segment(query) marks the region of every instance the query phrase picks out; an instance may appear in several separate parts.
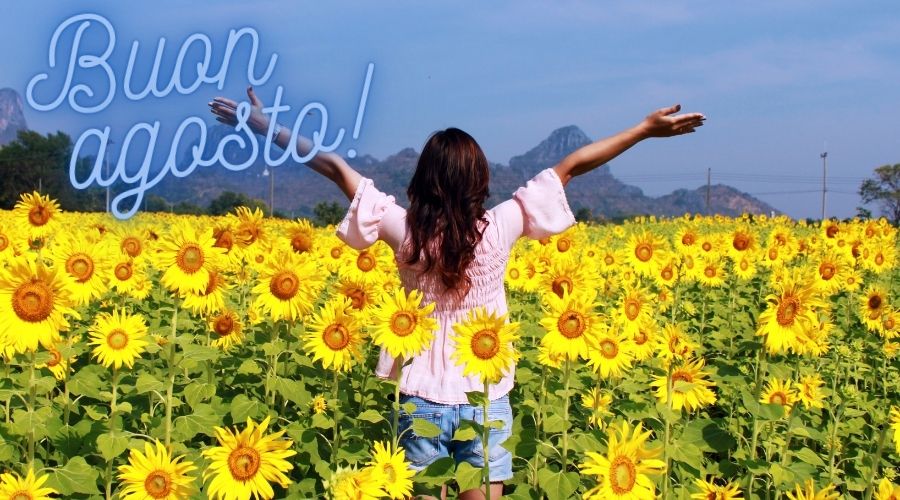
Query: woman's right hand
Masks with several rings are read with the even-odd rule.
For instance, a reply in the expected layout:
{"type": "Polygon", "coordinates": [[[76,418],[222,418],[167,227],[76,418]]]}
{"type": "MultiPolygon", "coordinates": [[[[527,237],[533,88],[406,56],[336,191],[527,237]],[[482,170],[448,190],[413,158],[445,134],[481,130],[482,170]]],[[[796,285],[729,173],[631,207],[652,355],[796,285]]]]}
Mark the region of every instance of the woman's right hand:
{"type": "Polygon", "coordinates": [[[641,123],[639,127],[645,137],[668,137],[690,133],[694,132],[696,128],[702,126],[703,122],[706,118],[702,113],[692,113],[673,115],[681,109],[680,103],[673,106],[659,109],[648,115],[641,123]]]}
{"type": "MultiPolygon", "coordinates": [[[[252,86],[248,86],[247,93],[251,107],[251,112],[247,122],[248,127],[255,133],[260,135],[264,135],[268,133],[269,125],[269,117],[262,112],[263,104],[261,100],[256,96],[252,86]]],[[[216,116],[216,120],[222,123],[233,126],[237,125],[236,110],[239,103],[224,97],[218,96],[208,103],[211,112],[216,116]]]]}

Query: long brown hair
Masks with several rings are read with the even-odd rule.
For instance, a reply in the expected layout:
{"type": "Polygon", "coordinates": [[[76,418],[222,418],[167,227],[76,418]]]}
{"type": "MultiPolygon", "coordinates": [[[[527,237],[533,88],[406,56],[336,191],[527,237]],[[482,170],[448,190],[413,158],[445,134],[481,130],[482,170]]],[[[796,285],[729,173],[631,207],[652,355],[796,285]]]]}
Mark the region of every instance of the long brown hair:
{"type": "Polygon", "coordinates": [[[449,128],[431,135],[424,147],[407,191],[410,207],[406,214],[410,237],[410,251],[405,263],[412,265],[422,260],[425,272],[436,270],[443,284],[449,289],[456,290],[461,298],[466,295],[472,283],[465,270],[474,260],[476,247],[482,239],[484,226],[477,222],[485,220],[483,204],[489,195],[489,168],[485,155],[475,140],[468,133],[456,128],[449,128]]]}

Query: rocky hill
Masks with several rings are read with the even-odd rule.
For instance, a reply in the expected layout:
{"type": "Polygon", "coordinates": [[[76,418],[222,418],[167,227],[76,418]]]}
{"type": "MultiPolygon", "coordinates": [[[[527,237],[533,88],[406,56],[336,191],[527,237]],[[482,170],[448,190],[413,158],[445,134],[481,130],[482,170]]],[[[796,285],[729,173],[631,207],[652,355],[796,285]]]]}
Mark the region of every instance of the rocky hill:
{"type": "Polygon", "coordinates": [[[23,101],[20,95],[15,90],[8,88],[0,89],[0,147],[1,147],[15,140],[20,130],[28,130],[23,111],[23,101]]]}

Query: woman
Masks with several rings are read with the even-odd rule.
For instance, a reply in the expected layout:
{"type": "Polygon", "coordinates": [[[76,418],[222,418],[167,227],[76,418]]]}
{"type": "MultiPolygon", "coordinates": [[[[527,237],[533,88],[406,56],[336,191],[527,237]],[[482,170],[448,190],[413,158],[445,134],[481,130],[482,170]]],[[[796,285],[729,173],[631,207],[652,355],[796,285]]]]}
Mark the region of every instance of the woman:
{"type": "MultiPolygon", "coordinates": [[[[408,431],[400,441],[413,468],[420,470],[438,458],[452,456],[457,462],[466,461],[479,468],[485,464],[480,440],[464,442],[451,440],[461,418],[482,421],[481,410],[468,404],[466,392],[484,390],[479,378],[462,376],[462,368],[450,359],[455,347],[450,339],[453,324],[464,319],[469,310],[480,305],[499,315],[507,313],[503,277],[511,248],[519,237],[541,238],[564,231],[575,222],[563,189],[573,178],[606,163],[645,138],[674,136],[690,133],[703,124],[704,116],[698,113],[677,115],[680,105],[654,111],[634,127],[576,150],[553,167],[541,172],[514,193],[512,198],[487,211],[482,205],[488,197],[489,165],[482,151],[473,138],[455,127],[434,133],[426,142],[407,192],[410,209],[402,209],[391,197],[377,190],[371,180],[364,178],[335,153],[318,153],[307,165],[335,183],[352,203],[337,232],[348,245],[361,250],[381,238],[393,248],[404,289],[423,291],[425,302],[435,302],[435,316],[440,326],[431,347],[403,367],[400,374],[401,403],[414,402],[417,410],[403,421],[409,426],[412,418],[428,418],[443,430],[437,439],[420,439],[408,431]]],[[[514,366],[489,391],[491,413],[488,420],[502,420],[505,428],[490,431],[489,458],[492,498],[500,498],[504,481],[512,478],[512,454],[499,445],[510,435],[513,420],[508,395],[513,386],[514,366]]],[[[259,135],[269,131],[268,117],[261,112],[262,104],[249,87],[248,94],[253,110],[247,124],[259,135]]],[[[211,104],[212,112],[224,123],[234,124],[237,102],[217,97],[211,104]]],[[[375,374],[384,378],[397,377],[398,362],[382,350],[375,374]]],[[[289,147],[290,132],[278,126],[274,142],[281,148],[289,147]]],[[[484,498],[483,490],[471,490],[460,493],[461,500],[484,498]]],[[[295,146],[302,155],[310,150],[310,141],[300,138],[295,146]]]]}

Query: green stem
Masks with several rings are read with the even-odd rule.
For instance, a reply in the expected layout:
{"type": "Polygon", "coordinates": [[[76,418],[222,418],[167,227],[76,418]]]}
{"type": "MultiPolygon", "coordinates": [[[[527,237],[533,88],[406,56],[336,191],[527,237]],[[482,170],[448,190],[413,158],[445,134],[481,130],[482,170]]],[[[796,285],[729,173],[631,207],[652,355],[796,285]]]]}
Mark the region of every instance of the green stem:
{"type": "Polygon", "coordinates": [[[666,411],[663,416],[665,422],[663,447],[665,468],[664,472],[665,476],[663,484],[663,498],[669,498],[668,494],[670,489],[671,477],[670,471],[671,463],[671,458],[669,452],[669,446],[671,434],[671,426],[672,400],[673,383],[672,378],[674,359],[668,363],[667,370],[667,378],[666,382],[667,386],[666,411]]]}
{"type": "MultiPolygon", "coordinates": [[[[108,421],[108,430],[110,437],[114,437],[115,431],[115,419],[117,415],[117,392],[119,377],[119,372],[117,368],[113,367],[111,383],[111,392],[110,415],[108,421]]],[[[109,500],[112,498],[112,477],[113,473],[112,469],[113,463],[113,458],[112,458],[107,462],[105,487],[106,495],[106,499],[109,500]]]]}
{"type": "Polygon", "coordinates": [[[489,422],[489,408],[490,404],[489,393],[489,383],[486,379],[484,382],[484,394],[482,427],[482,445],[484,461],[483,471],[485,488],[485,500],[491,500],[491,484],[490,480],[489,453],[489,435],[490,431],[489,422]]]}
{"type": "MultiPolygon", "coordinates": [[[[30,415],[34,415],[35,407],[36,394],[35,383],[35,351],[32,349],[29,367],[28,400],[28,411],[30,415]]],[[[35,443],[35,430],[33,426],[30,425],[28,435],[28,470],[34,470],[35,443]]]]}
{"type": "Polygon", "coordinates": [[[165,444],[167,448],[171,445],[172,419],[172,413],[174,401],[174,386],[176,374],[176,367],[175,363],[178,308],[178,299],[176,298],[173,303],[172,328],[168,345],[169,350],[168,363],[168,372],[166,398],[165,421],[165,444]]]}
{"type": "MultiPolygon", "coordinates": [[[[762,381],[764,377],[763,373],[766,371],[765,357],[766,353],[766,348],[763,344],[759,349],[757,357],[757,362],[755,368],[755,402],[758,410],[753,413],[752,428],[752,435],[750,453],[750,459],[755,460],[757,456],[757,449],[759,434],[759,426],[758,417],[760,400],[762,393],[762,381]]],[[[755,474],[751,472],[746,489],[749,497],[752,487],[755,478],[755,474]]]]}
{"type": "Polygon", "coordinates": [[[340,432],[339,425],[341,417],[340,408],[340,404],[338,399],[339,395],[339,375],[340,371],[336,366],[333,372],[333,390],[334,412],[333,438],[332,445],[331,465],[337,465],[337,455],[340,445],[340,432]]]}
{"type": "Polygon", "coordinates": [[[887,423],[881,428],[877,446],[874,454],[867,488],[864,497],[865,500],[870,500],[874,491],[875,481],[879,468],[883,452],[887,434],[888,427],[887,423]]]}
{"type": "Polygon", "coordinates": [[[570,381],[571,361],[567,358],[565,362],[564,383],[564,397],[563,420],[564,420],[562,438],[563,445],[562,454],[562,465],[561,472],[564,473],[567,471],[568,445],[568,434],[569,412],[569,393],[570,381]]]}
{"type": "Polygon", "coordinates": [[[397,369],[397,374],[395,382],[393,407],[394,406],[392,431],[393,435],[392,443],[393,445],[392,453],[397,453],[399,449],[399,419],[400,405],[399,401],[400,395],[400,381],[402,373],[403,357],[401,356],[397,358],[398,366],[402,368],[397,369]]]}

